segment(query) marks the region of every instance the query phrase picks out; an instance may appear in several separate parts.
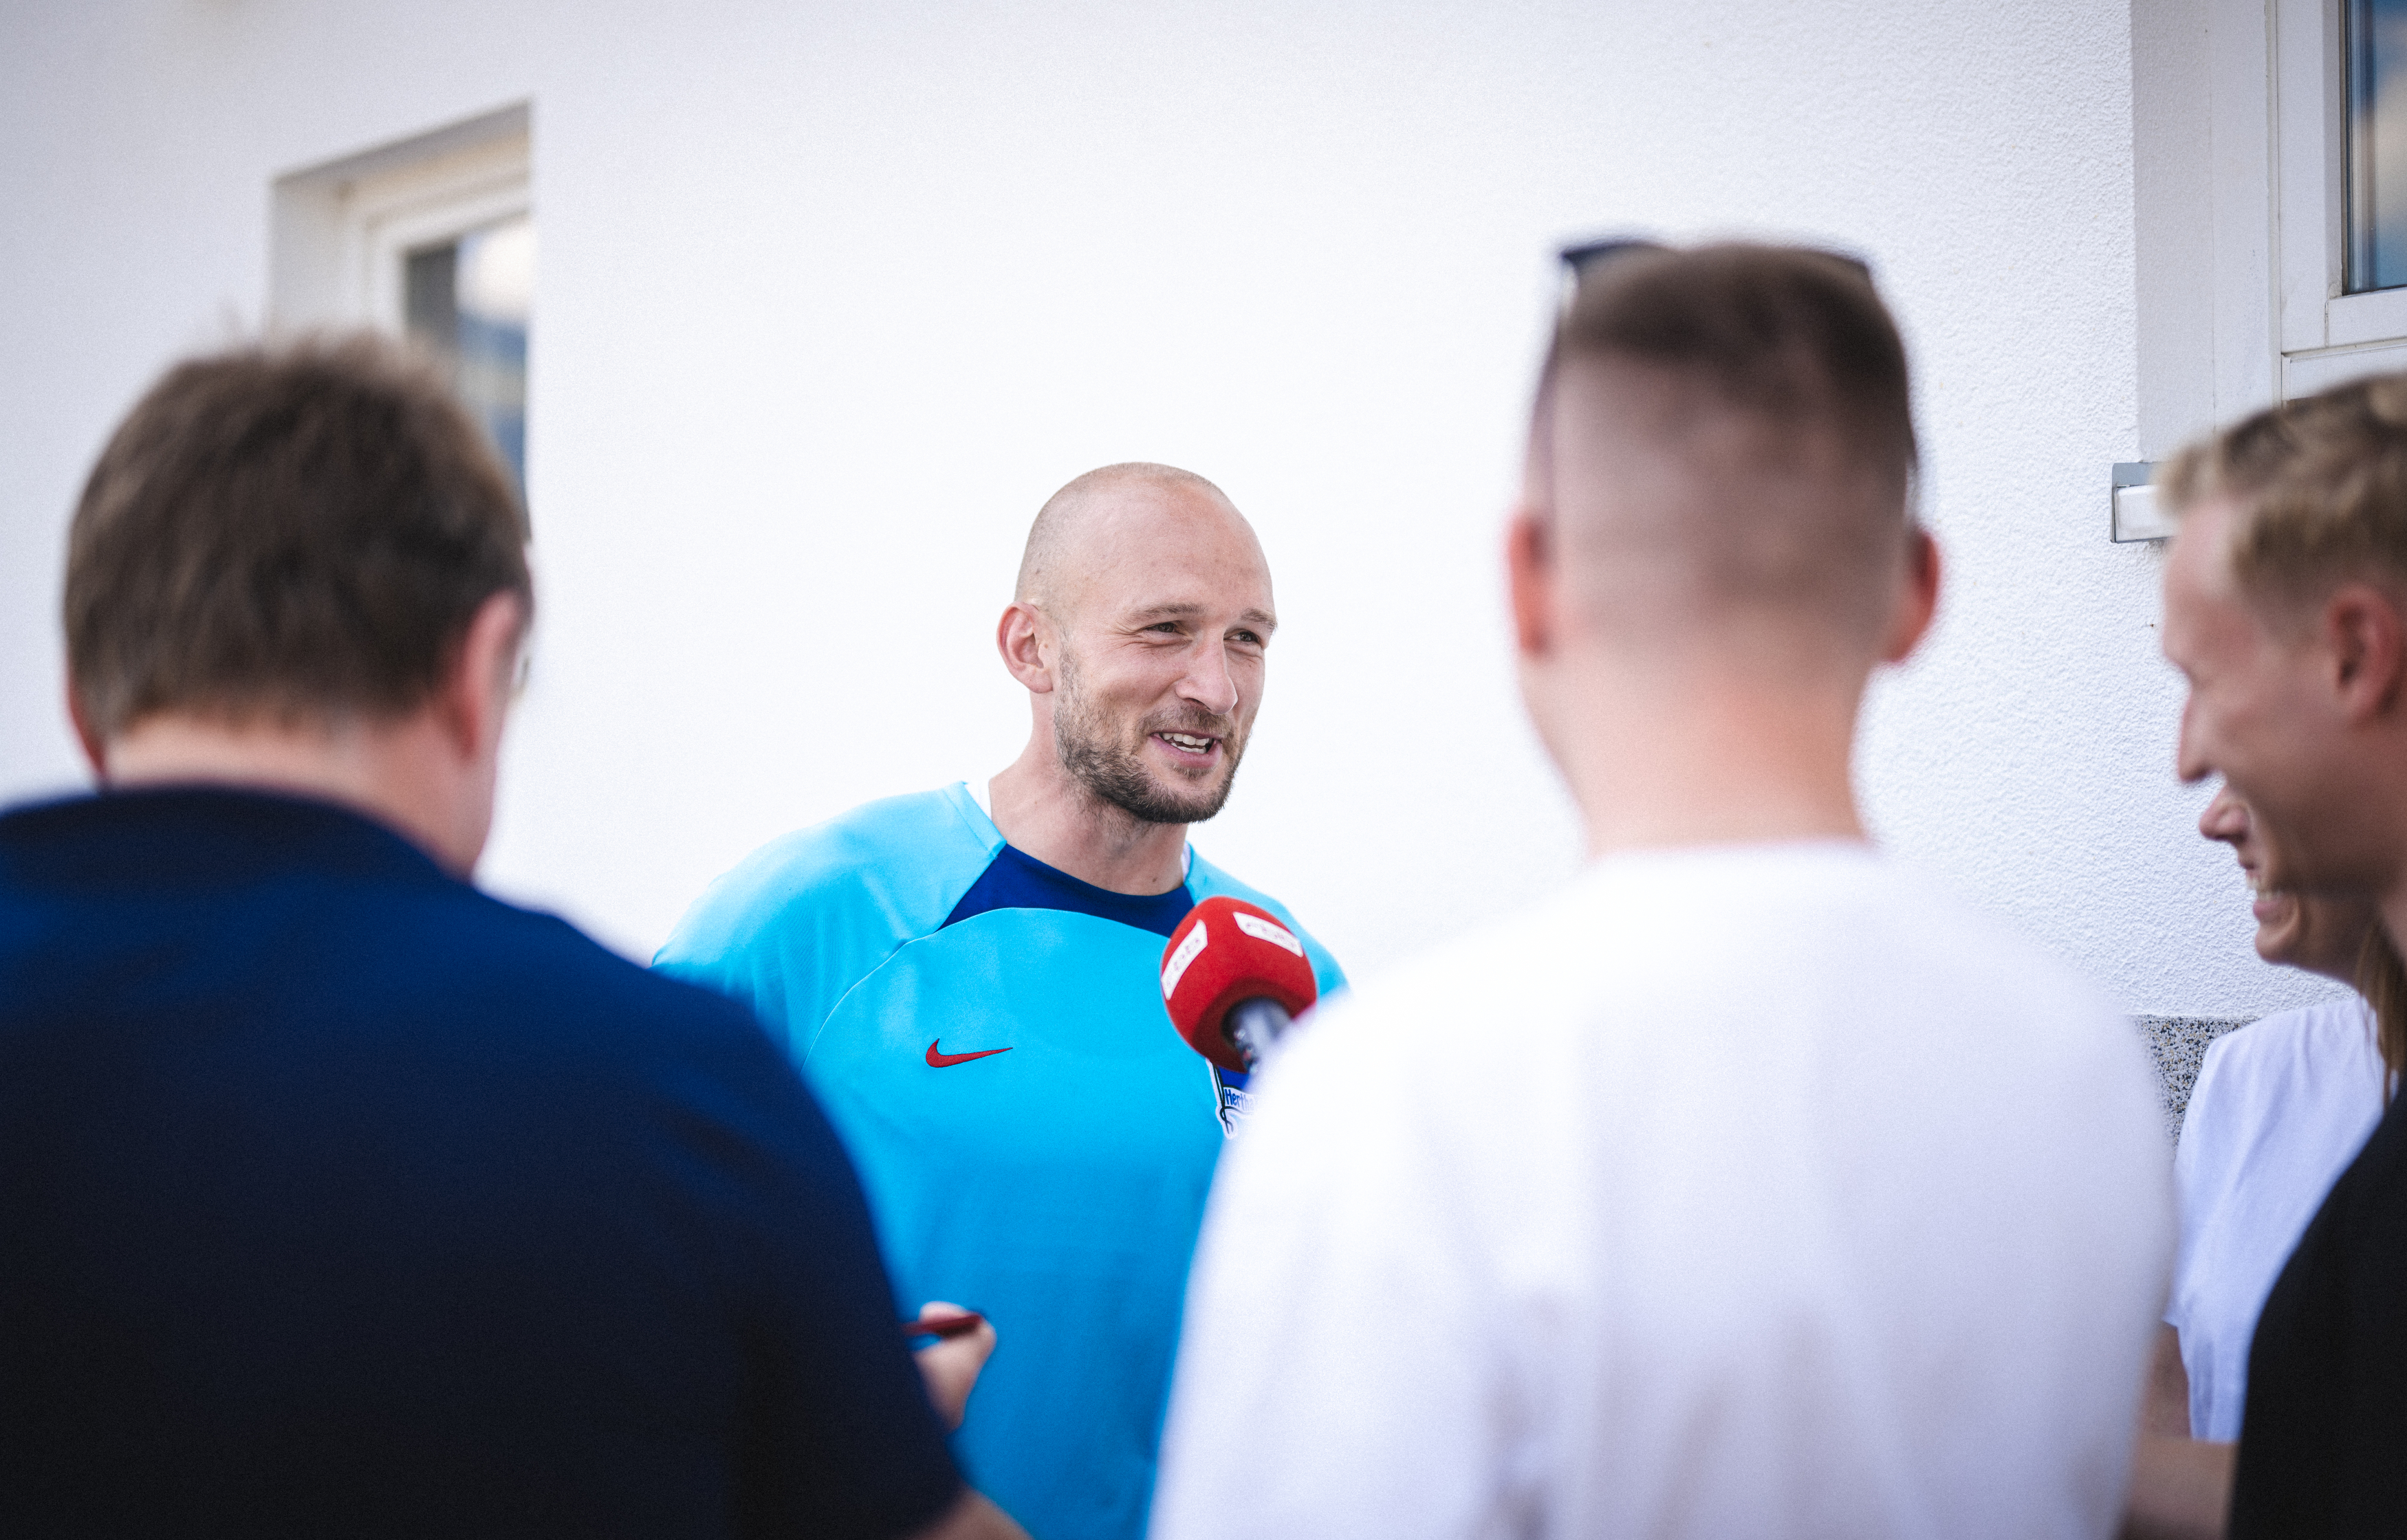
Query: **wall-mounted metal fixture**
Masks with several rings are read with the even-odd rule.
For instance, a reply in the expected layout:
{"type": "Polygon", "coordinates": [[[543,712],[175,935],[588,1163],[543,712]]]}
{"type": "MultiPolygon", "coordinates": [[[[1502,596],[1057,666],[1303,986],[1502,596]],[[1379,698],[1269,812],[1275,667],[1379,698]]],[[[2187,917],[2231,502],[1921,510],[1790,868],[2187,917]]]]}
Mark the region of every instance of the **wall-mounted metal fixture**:
{"type": "Polygon", "coordinates": [[[2117,462],[2112,467],[2110,539],[2117,544],[2167,539],[2174,533],[2175,522],[2161,510],[2152,478],[2156,467],[2154,462],[2117,462]]]}

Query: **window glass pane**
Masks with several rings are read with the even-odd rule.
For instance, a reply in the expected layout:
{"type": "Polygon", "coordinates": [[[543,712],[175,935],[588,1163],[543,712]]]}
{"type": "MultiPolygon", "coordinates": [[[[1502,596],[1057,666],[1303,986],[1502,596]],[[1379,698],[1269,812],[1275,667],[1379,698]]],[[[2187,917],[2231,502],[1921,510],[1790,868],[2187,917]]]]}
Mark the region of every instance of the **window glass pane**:
{"type": "Polygon", "coordinates": [[[2348,293],[2407,285],[2407,0],[2345,0],[2348,247],[2343,287],[2348,293]]]}
{"type": "Polygon", "coordinates": [[[447,361],[463,402],[491,435],[515,477],[523,499],[527,339],[531,315],[535,252],[532,218],[520,216],[464,233],[458,240],[409,252],[404,259],[405,323],[407,332],[447,361]]]}

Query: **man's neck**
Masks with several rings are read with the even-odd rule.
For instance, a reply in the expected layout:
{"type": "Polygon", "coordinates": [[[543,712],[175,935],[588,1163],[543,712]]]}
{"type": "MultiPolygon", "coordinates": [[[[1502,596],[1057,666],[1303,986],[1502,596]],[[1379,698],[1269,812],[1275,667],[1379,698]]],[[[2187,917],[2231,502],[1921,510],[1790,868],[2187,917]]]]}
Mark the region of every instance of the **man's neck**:
{"type": "Polygon", "coordinates": [[[1186,878],[1186,826],[1146,822],[1092,795],[1063,770],[1047,732],[1038,732],[1017,760],[989,782],[991,817],[1007,842],[1025,854],[1097,887],[1130,895],[1159,895],[1177,887],[1186,878]]]}
{"type": "Polygon", "coordinates": [[[454,875],[467,877],[482,841],[465,845],[455,811],[424,788],[434,780],[427,767],[441,757],[427,724],[414,717],[383,722],[232,724],[173,713],[148,716],[107,742],[101,772],[106,784],[121,788],[178,784],[221,784],[290,794],[342,804],[381,822],[417,844],[454,875]]]}
{"type": "Polygon", "coordinates": [[[1546,736],[1583,814],[1590,857],[1631,849],[1867,838],[1854,798],[1850,769],[1858,693],[1846,687],[1643,672],[1619,674],[1591,670],[1576,681],[1560,681],[1568,709],[1555,711],[1546,736]]]}

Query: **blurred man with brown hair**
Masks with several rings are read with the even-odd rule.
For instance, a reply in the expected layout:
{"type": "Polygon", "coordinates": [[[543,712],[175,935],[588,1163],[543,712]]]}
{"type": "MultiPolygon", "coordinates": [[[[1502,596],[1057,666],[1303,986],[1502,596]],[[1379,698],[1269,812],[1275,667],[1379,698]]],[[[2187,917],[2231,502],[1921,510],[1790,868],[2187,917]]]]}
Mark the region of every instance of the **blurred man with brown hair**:
{"type": "Polygon", "coordinates": [[[1916,456],[1902,343],[1864,272],[1824,253],[1733,246],[1597,252],[1579,276],[1544,374],[1508,562],[1525,699],[1585,818],[1590,867],[1567,892],[1323,1011],[1264,1071],[1252,1123],[1223,1166],[1199,1254],[1166,1442],[1156,1540],[1519,1535],[2103,1536],[2114,1528],[2171,1232],[2162,1143],[2150,1078],[2129,1024],[2064,968],[1881,858],[1864,836],[1850,784],[1852,738],[1868,676],[1915,648],[1937,599],[1937,552],[1909,505],[1916,456]]]}
{"type": "MultiPolygon", "coordinates": [[[[2185,779],[2220,774],[2266,828],[2258,885],[2289,893],[2371,897],[2394,948],[2407,936],[2407,376],[2387,374],[2264,411],[2185,453],[2166,472],[2166,498],[2183,516],[2166,567],[2164,648],[2189,681],[2178,761],[2185,779]]],[[[2332,1188],[2267,1295],[2249,1352],[2229,1526],[2233,1536],[2392,1533],[2407,1523],[2407,1129],[2395,1097],[2367,1143],[2332,1188]]]]}
{"type": "MultiPolygon", "coordinates": [[[[0,1532],[32,1533],[1017,1536],[1017,1526],[964,1489],[896,1321],[853,1169],[791,1068],[741,1009],[620,961],[558,920],[495,902],[468,883],[491,827],[502,724],[533,602],[521,510],[489,446],[431,374],[377,342],[237,351],[177,366],[140,402],[100,456],[73,523],[64,602],[71,711],[103,792],[0,814],[0,1532]]],[[[991,1338],[968,1338],[922,1364],[953,1416],[991,1338]]]]}

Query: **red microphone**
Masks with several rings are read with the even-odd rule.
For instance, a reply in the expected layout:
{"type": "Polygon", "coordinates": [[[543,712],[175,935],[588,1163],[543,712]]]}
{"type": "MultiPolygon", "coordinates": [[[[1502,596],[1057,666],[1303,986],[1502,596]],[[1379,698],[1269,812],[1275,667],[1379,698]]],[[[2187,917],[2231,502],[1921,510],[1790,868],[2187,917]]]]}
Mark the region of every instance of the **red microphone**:
{"type": "Polygon", "coordinates": [[[1172,1022],[1189,1046],[1219,1067],[1233,1072],[1249,1072],[1293,1020],[1317,999],[1317,983],[1301,940],[1286,925],[1259,906],[1222,895],[1203,900],[1184,918],[1165,947],[1161,978],[1162,994],[1172,1022]]]}

